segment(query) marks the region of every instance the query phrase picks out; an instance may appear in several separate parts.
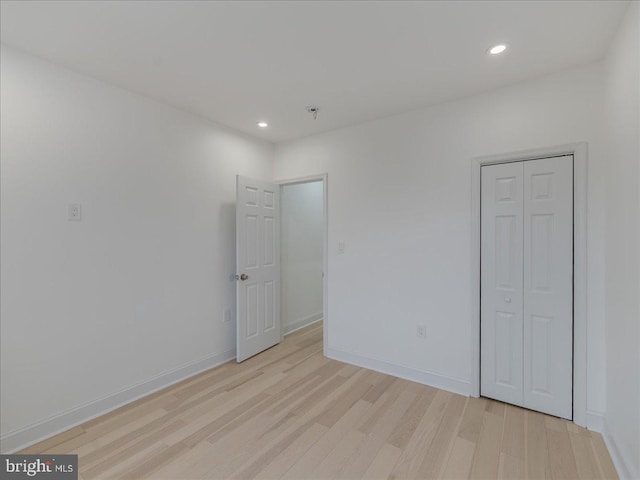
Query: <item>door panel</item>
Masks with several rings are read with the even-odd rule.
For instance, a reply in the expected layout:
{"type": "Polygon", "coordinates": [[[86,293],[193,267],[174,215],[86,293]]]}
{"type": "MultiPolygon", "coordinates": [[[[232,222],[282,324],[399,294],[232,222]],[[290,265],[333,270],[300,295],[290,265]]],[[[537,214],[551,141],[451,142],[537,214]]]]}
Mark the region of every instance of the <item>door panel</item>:
{"type": "Polygon", "coordinates": [[[483,395],[519,405],[523,402],[522,350],[523,328],[522,316],[523,308],[523,249],[523,167],[521,162],[481,167],[482,193],[481,226],[482,232],[481,265],[481,391],[483,395]]]}
{"type": "Polygon", "coordinates": [[[520,348],[514,348],[518,343],[519,338],[521,334],[521,328],[514,313],[496,311],[494,349],[495,347],[495,380],[497,384],[505,387],[516,388],[520,382],[520,372],[513,368],[519,364],[517,356],[520,352],[520,348]]]}
{"type": "Polygon", "coordinates": [[[244,220],[246,224],[245,236],[246,234],[245,246],[246,258],[245,256],[244,268],[248,269],[251,268],[257,268],[258,264],[257,260],[258,256],[258,217],[255,215],[246,214],[244,220]]]}
{"type": "Polygon", "coordinates": [[[501,215],[494,218],[495,226],[495,288],[503,292],[512,292],[516,290],[516,285],[519,281],[518,277],[520,273],[520,269],[515,263],[520,260],[516,258],[520,251],[517,242],[519,236],[517,230],[518,226],[521,221],[516,215],[501,215]]]}
{"type": "Polygon", "coordinates": [[[264,297],[265,297],[265,323],[264,327],[266,332],[275,328],[275,307],[277,299],[275,297],[275,290],[274,281],[269,280],[265,282],[264,287],[265,293],[264,297]]]}
{"type": "Polygon", "coordinates": [[[525,332],[524,355],[524,404],[529,408],[565,418],[572,419],[573,298],[573,156],[567,156],[524,162],[524,326],[525,332]]]}
{"type": "Polygon", "coordinates": [[[551,261],[553,257],[554,225],[554,216],[545,214],[541,215],[530,215],[530,249],[531,261],[530,270],[531,274],[530,279],[530,287],[532,292],[543,294],[551,292],[551,279],[553,272],[551,261]]]}
{"type": "Polygon", "coordinates": [[[482,395],[565,418],[572,419],[573,296],[573,157],[561,157],[481,167],[481,390],[482,395]]]}
{"type": "Polygon", "coordinates": [[[531,392],[544,395],[550,395],[549,383],[549,364],[550,356],[549,345],[550,325],[553,319],[536,315],[531,315],[531,333],[530,337],[531,353],[530,366],[531,364],[531,373],[530,386],[531,392]]]}
{"type": "Polygon", "coordinates": [[[280,323],[280,264],[279,187],[273,184],[238,176],[236,194],[236,229],[237,319],[237,361],[240,362],[280,342],[281,338],[280,323]]]}

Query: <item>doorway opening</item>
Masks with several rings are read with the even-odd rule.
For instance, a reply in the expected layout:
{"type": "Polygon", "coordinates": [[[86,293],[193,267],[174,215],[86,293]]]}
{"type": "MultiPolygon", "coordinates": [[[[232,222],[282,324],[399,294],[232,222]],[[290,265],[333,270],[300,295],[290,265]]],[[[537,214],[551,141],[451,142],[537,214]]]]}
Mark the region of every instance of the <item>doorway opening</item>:
{"type": "Polygon", "coordinates": [[[281,279],[280,297],[281,301],[281,323],[282,337],[315,325],[321,327],[324,351],[327,343],[326,317],[327,299],[326,291],[327,269],[327,175],[318,176],[280,181],[281,214],[280,251],[281,279]]]}
{"type": "Polygon", "coordinates": [[[283,337],[287,335],[321,321],[323,317],[323,287],[322,283],[323,261],[323,181],[310,182],[281,185],[281,290],[281,325],[283,337]]]}
{"type": "MultiPolygon", "coordinates": [[[[283,341],[285,330],[289,333],[322,319],[322,338],[323,352],[326,352],[328,343],[327,296],[328,271],[327,266],[327,174],[278,182],[259,180],[237,175],[236,184],[236,361],[241,362],[283,341]],[[286,223],[294,226],[287,229],[288,241],[286,248],[295,240],[299,252],[305,250],[305,235],[315,234],[315,243],[322,245],[321,270],[318,264],[317,245],[312,248],[315,259],[311,268],[299,266],[300,262],[289,262],[286,268],[305,270],[305,276],[316,276],[307,284],[316,286],[312,293],[302,295],[300,290],[293,287],[287,289],[285,298],[289,314],[287,324],[284,329],[281,320],[281,206],[281,193],[284,188],[288,197],[293,196],[292,201],[287,201],[287,215],[296,217],[295,221],[286,223]],[[291,189],[291,196],[287,186],[318,182],[322,188],[315,186],[309,196],[315,198],[312,209],[298,211],[301,200],[296,200],[296,196],[302,191],[308,193],[306,188],[291,189]],[[302,238],[302,242],[297,238],[307,215],[314,217],[314,225],[302,238]],[[317,291],[317,275],[320,275],[321,293],[317,291]],[[312,312],[295,317],[290,312],[312,312]],[[318,311],[318,298],[322,299],[321,310],[318,311]],[[322,219],[321,223],[317,220],[319,211],[322,219]]],[[[289,285],[297,281],[289,272],[286,279],[289,285]]],[[[297,253],[297,257],[306,258],[307,254],[297,253]]],[[[290,260],[290,251],[285,253],[290,260]]]]}

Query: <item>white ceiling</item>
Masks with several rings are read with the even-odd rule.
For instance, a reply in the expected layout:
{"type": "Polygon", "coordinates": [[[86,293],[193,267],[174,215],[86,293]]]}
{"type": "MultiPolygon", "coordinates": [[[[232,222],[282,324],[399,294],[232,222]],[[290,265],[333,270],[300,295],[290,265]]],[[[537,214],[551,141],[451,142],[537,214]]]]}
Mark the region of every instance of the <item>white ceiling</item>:
{"type": "Polygon", "coordinates": [[[341,2],[87,1],[1,1],[1,42],[194,113],[273,142],[296,138],[461,97],[599,59],[604,54],[629,2],[625,1],[509,1],[341,2]],[[511,48],[502,56],[490,57],[485,51],[497,42],[507,42],[511,48]],[[309,103],[321,106],[316,122],[304,109],[309,103]],[[255,124],[262,119],[270,123],[268,129],[259,129],[255,124]]]}

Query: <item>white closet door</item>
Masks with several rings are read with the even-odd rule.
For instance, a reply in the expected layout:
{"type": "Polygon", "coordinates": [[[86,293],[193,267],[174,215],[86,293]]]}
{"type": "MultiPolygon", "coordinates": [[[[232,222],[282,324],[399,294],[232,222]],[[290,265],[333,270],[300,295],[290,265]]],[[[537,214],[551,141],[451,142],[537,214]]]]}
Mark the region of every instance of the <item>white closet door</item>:
{"type": "Polygon", "coordinates": [[[524,374],[524,407],[569,419],[572,418],[573,286],[573,156],[565,156],[524,162],[524,374]]]}
{"type": "Polygon", "coordinates": [[[573,156],[560,157],[482,167],[481,243],[481,393],[485,396],[568,419],[572,419],[573,297],[573,156]]]}
{"type": "Polygon", "coordinates": [[[523,403],[523,197],[523,166],[521,162],[481,167],[481,228],[482,232],[481,257],[481,390],[482,395],[518,405],[523,403]]]}

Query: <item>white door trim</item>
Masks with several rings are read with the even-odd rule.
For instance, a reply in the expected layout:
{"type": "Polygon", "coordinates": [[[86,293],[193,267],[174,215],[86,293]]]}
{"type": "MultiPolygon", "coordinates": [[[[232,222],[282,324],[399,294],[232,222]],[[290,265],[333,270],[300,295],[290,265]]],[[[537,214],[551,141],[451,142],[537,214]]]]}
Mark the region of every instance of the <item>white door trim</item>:
{"type": "Polygon", "coordinates": [[[290,179],[276,180],[275,183],[281,186],[315,182],[318,181],[323,181],[323,275],[323,342],[323,354],[326,356],[328,349],[329,328],[328,321],[329,314],[328,305],[328,277],[329,273],[328,268],[328,173],[312,175],[290,179]]]}
{"type": "Polygon", "coordinates": [[[480,393],[480,214],[481,189],[480,178],[481,166],[509,162],[531,160],[555,156],[574,155],[574,288],[573,297],[574,319],[573,398],[573,422],[581,426],[586,426],[587,355],[587,199],[587,142],[570,144],[473,158],[471,162],[472,175],[471,196],[471,300],[471,396],[478,397],[480,393]]]}

